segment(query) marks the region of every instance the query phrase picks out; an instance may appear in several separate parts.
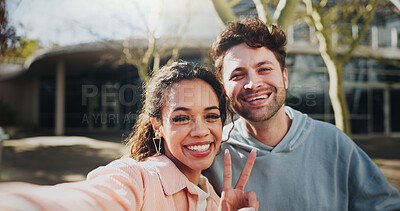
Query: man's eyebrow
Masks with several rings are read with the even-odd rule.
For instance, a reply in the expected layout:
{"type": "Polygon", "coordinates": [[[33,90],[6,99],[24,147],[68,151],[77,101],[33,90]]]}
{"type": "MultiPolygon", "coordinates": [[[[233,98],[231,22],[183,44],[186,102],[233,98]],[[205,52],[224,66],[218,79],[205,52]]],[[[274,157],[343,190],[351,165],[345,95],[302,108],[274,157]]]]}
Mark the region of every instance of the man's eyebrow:
{"type": "MultiPolygon", "coordinates": [[[[259,62],[253,66],[256,67],[256,68],[266,64],[270,65],[274,65],[274,63],[268,60],[263,61],[259,62]]],[[[243,67],[236,67],[232,72],[232,73],[236,71],[242,71],[246,69],[243,67]]]]}
{"type": "Polygon", "coordinates": [[[262,61],[256,64],[255,67],[259,67],[266,64],[271,64],[272,65],[274,64],[270,61],[266,60],[267,61],[262,61]]]}

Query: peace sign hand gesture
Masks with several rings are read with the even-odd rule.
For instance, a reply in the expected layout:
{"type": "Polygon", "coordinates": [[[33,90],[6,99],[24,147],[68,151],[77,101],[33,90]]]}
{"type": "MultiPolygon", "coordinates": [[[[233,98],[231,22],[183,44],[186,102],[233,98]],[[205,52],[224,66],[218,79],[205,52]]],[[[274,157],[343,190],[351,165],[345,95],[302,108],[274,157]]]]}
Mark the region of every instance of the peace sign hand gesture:
{"type": "Polygon", "coordinates": [[[253,210],[257,211],[259,206],[258,200],[256,199],[256,195],[254,191],[244,192],[244,188],[247,182],[251,172],[256,157],[256,153],[254,149],[251,152],[241,173],[237,183],[234,189],[232,187],[232,178],[231,161],[231,157],[228,149],[225,150],[224,165],[224,172],[223,176],[224,180],[223,185],[223,190],[221,194],[221,199],[219,207],[219,211],[226,211],[247,210],[253,210]]]}

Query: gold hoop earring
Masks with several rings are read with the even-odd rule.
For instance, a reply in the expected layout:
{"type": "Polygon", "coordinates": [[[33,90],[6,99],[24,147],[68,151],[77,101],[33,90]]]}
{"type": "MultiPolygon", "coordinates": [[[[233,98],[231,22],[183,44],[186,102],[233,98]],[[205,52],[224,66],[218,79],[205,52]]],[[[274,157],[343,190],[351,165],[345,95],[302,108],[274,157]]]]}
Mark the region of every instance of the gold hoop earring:
{"type": "MultiPolygon", "coordinates": [[[[153,143],[155,147],[157,157],[159,155],[161,155],[161,138],[159,138],[155,137],[154,139],[153,137],[153,143]],[[158,141],[158,148],[156,142],[158,141]]],[[[156,136],[158,136],[157,134],[159,133],[157,132],[156,131],[156,136]]]]}

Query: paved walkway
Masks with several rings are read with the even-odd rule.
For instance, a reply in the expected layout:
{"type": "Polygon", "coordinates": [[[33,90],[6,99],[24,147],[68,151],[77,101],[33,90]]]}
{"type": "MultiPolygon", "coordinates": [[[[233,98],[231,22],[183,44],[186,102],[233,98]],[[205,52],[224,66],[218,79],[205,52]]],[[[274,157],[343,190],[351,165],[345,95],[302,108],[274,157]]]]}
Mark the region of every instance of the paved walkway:
{"type": "MultiPolygon", "coordinates": [[[[83,180],[88,172],[99,166],[106,164],[122,155],[123,145],[118,143],[120,138],[107,137],[108,141],[102,141],[93,136],[91,138],[79,136],[58,137],[52,136],[44,136],[14,140],[6,140],[3,144],[3,156],[2,169],[0,177],[2,181],[23,181],[38,184],[54,184],[62,182],[70,182],[83,180]]],[[[388,179],[396,188],[400,189],[400,140],[389,140],[356,140],[357,144],[366,151],[369,156],[375,161],[388,179]]]]}
{"type": "Polygon", "coordinates": [[[1,176],[1,181],[23,181],[38,184],[54,184],[62,182],[68,182],[77,181],[85,179],[86,174],[98,166],[105,165],[111,161],[121,156],[123,148],[123,144],[97,140],[85,137],[74,136],[64,137],[58,137],[50,136],[48,137],[38,137],[13,140],[7,140],[3,142],[3,158],[1,176]]]}

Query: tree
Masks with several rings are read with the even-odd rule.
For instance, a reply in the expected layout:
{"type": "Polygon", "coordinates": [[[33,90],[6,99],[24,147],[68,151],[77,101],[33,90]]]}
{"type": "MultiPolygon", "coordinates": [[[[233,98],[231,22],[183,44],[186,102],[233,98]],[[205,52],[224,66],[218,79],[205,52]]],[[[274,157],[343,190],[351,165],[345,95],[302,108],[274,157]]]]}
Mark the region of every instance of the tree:
{"type": "Polygon", "coordinates": [[[343,86],[343,68],[346,63],[351,57],[353,53],[359,45],[369,28],[373,17],[374,11],[378,4],[378,0],[350,0],[337,1],[330,5],[327,1],[316,2],[311,0],[303,0],[306,8],[307,20],[308,24],[314,28],[316,32],[316,36],[319,42],[319,50],[327,68],[330,81],[329,88],[329,94],[334,112],[336,126],[347,134],[351,135],[351,127],[349,111],[343,86]],[[357,29],[359,33],[353,33],[353,29],[357,29]],[[360,29],[352,27],[358,25],[360,29]]]}
{"type": "Polygon", "coordinates": [[[1,5],[0,12],[1,23],[0,32],[0,47],[1,45],[0,54],[0,62],[9,63],[22,62],[34,53],[40,46],[37,40],[30,40],[20,36],[17,36],[14,26],[10,26],[8,22],[8,13],[6,7],[5,0],[0,0],[0,7],[1,5]]]}
{"type": "MultiPolygon", "coordinates": [[[[124,56],[120,62],[122,62],[134,65],[137,68],[139,76],[142,80],[147,81],[149,80],[149,71],[152,65],[154,70],[158,70],[160,66],[160,62],[161,58],[170,57],[166,63],[168,65],[175,61],[179,58],[179,52],[181,48],[180,42],[181,40],[177,37],[176,44],[171,48],[168,46],[159,46],[158,43],[159,39],[157,39],[153,33],[149,30],[147,40],[147,46],[143,47],[138,47],[138,45],[135,46],[136,42],[141,42],[137,39],[132,38],[124,40],[123,45],[123,50],[124,56]]],[[[163,43],[168,43],[167,41],[163,43]]]]}
{"type": "MultiPolygon", "coordinates": [[[[173,37],[159,37],[158,29],[159,25],[151,26],[148,20],[146,20],[143,10],[137,3],[135,5],[139,13],[141,13],[142,20],[145,24],[145,29],[147,36],[146,40],[141,40],[135,37],[128,38],[123,41],[123,57],[117,63],[126,63],[134,65],[137,68],[139,76],[143,81],[148,81],[150,68],[154,70],[158,70],[161,64],[162,59],[168,58],[166,65],[170,65],[179,58],[179,53],[183,45],[183,41],[184,35],[189,25],[192,11],[190,7],[191,5],[191,1],[186,1],[186,8],[185,17],[186,21],[182,25],[170,30],[175,32],[173,37]],[[143,45],[142,41],[147,43],[147,45],[143,45]]],[[[163,17],[161,10],[155,15],[160,21],[163,17]]],[[[160,8],[163,8],[163,4],[160,4],[160,8]]],[[[164,1],[160,2],[164,4],[164,1]]]]}
{"type": "Polygon", "coordinates": [[[0,0],[0,24],[1,22],[0,31],[0,55],[3,55],[6,50],[14,45],[18,39],[17,35],[16,37],[16,32],[14,27],[9,25],[8,22],[8,12],[7,12],[5,0],[0,0]]]}
{"type": "MultiPolygon", "coordinates": [[[[291,23],[296,14],[297,7],[301,0],[283,0],[279,1],[259,0],[253,0],[254,5],[258,15],[258,18],[268,24],[274,24],[279,26],[285,31],[287,31],[288,27],[291,23]],[[267,4],[270,4],[275,7],[276,7],[275,12],[271,14],[267,4]]],[[[236,20],[237,17],[231,9],[238,4],[241,0],[228,0],[230,1],[222,0],[212,0],[214,6],[220,18],[225,25],[230,21],[236,20]]]]}
{"type": "Polygon", "coordinates": [[[41,47],[38,41],[36,40],[31,40],[21,37],[19,37],[12,46],[10,46],[6,49],[4,50],[3,55],[3,59],[13,58],[17,58],[26,59],[33,54],[41,47]]]}

